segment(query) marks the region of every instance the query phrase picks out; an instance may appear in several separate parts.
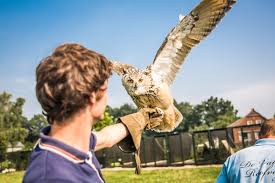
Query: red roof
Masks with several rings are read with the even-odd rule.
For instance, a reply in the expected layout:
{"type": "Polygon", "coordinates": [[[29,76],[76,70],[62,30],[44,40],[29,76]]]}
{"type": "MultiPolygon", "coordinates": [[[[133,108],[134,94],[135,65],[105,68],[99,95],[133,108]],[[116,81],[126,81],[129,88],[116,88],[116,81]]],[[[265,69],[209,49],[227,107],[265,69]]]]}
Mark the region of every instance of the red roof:
{"type": "Polygon", "coordinates": [[[228,126],[228,127],[232,127],[241,126],[247,125],[247,121],[251,120],[251,119],[256,117],[259,118],[263,119],[264,121],[267,120],[265,117],[256,111],[255,110],[253,107],[252,110],[243,118],[237,120],[229,125],[228,126]]]}
{"type": "Polygon", "coordinates": [[[261,113],[256,112],[254,108],[252,108],[252,110],[244,117],[247,118],[256,117],[260,117],[266,120],[266,118],[260,114],[261,113]]]}

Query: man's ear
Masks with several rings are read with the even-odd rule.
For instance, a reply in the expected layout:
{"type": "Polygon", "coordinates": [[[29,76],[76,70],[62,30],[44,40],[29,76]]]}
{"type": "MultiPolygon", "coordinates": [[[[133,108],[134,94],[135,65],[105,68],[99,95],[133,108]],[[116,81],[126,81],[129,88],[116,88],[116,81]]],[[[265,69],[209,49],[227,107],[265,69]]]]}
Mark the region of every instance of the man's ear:
{"type": "Polygon", "coordinates": [[[95,92],[92,92],[92,93],[89,98],[89,103],[93,105],[94,103],[95,105],[96,100],[96,96],[95,92]]]}

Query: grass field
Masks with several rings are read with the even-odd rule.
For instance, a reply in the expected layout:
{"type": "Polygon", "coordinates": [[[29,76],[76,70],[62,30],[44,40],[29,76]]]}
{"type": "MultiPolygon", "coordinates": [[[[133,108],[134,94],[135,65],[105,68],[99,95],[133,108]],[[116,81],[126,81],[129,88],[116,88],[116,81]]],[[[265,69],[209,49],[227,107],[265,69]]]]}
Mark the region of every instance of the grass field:
{"type": "MultiPolygon", "coordinates": [[[[172,169],[148,170],[143,170],[141,175],[135,175],[133,170],[118,170],[120,171],[104,170],[103,173],[104,177],[107,183],[151,183],[183,183],[181,182],[188,183],[210,183],[215,182],[215,180],[218,175],[221,168],[219,167],[201,167],[199,168],[172,169]]],[[[17,183],[22,182],[22,177],[24,172],[17,172],[15,173],[5,174],[1,174],[0,177],[1,183],[17,183]]]]}

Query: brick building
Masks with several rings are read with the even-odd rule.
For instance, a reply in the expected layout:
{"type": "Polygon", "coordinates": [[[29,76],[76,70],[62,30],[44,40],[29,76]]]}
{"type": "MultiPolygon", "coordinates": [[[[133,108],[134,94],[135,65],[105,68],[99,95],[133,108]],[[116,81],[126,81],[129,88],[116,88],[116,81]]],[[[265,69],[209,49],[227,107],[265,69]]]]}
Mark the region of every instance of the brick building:
{"type": "Polygon", "coordinates": [[[233,138],[235,144],[239,144],[243,143],[248,144],[253,143],[259,138],[260,124],[267,120],[264,116],[259,113],[253,108],[246,116],[240,119],[239,119],[228,126],[228,128],[232,128],[233,138]],[[243,136],[243,140],[242,138],[243,136]]]}

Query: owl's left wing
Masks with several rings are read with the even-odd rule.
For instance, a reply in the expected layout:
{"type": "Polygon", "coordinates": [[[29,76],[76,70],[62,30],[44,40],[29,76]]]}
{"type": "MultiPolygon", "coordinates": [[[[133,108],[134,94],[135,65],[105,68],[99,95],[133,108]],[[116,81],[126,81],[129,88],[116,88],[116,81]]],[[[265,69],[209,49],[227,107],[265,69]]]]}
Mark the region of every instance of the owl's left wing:
{"type": "Polygon", "coordinates": [[[235,2],[235,0],[204,0],[177,24],[168,35],[159,49],[156,55],[153,63],[151,67],[152,76],[157,77],[157,79],[160,79],[170,85],[173,81],[185,58],[191,49],[210,33],[225,14],[231,7],[235,2]]]}

